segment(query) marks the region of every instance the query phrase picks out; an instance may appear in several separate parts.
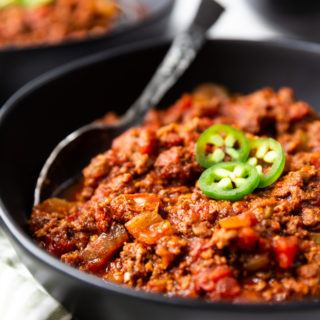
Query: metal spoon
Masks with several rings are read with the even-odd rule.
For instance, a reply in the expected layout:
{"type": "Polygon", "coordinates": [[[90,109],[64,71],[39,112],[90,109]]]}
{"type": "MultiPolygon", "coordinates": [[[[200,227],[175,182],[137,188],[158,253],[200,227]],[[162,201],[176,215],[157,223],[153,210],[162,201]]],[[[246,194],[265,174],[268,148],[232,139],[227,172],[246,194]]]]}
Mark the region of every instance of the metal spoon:
{"type": "Polygon", "coordinates": [[[38,178],[34,196],[34,203],[35,205],[48,198],[54,196],[61,187],[81,172],[81,169],[87,165],[92,157],[106,150],[110,147],[111,141],[129,128],[141,124],[147,112],[153,107],[158,104],[167,91],[173,86],[193,61],[206,39],[206,32],[219,17],[224,9],[213,0],[202,0],[198,10],[192,23],[188,29],[182,33],[176,36],[168,52],[149,83],[136,101],[127,111],[120,121],[110,125],[98,123],[91,123],[82,127],[70,134],[57,145],[50,155],[42,169],[38,178]]]}

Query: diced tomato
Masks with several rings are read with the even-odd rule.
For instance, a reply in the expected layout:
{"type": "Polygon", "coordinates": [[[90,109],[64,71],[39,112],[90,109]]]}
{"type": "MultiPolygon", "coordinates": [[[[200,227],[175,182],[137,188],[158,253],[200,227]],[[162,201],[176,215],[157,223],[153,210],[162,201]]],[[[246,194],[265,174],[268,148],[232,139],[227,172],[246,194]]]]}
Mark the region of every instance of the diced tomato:
{"type": "Polygon", "coordinates": [[[135,238],[140,241],[147,244],[154,244],[161,238],[166,235],[172,234],[172,228],[170,223],[168,220],[164,220],[156,211],[151,211],[153,212],[148,212],[142,213],[129,220],[125,225],[130,234],[135,238]]]}
{"type": "Polygon", "coordinates": [[[230,299],[235,297],[239,295],[241,291],[240,287],[237,281],[232,277],[225,277],[221,279],[216,283],[216,292],[223,298],[230,299]]]}
{"type": "Polygon", "coordinates": [[[201,273],[196,274],[194,278],[197,291],[201,291],[203,290],[208,292],[213,291],[214,291],[216,286],[216,282],[223,278],[227,277],[231,275],[232,275],[232,271],[229,267],[224,265],[225,266],[217,266],[213,268],[206,268],[199,272],[201,273]]]}
{"type": "Polygon", "coordinates": [[[232,269],[227,266],[218,266],[214,268],[211,273],[211,276],[214,281],[217,281],[223,278],[231,275],[232,273],[232,269]]]}
{"type": "Polygon", "coordinates": [[[251,250],[259,238],[255,231],[253,229],[249,227],[245,227],[245,228],[240,229],[236,245],[240,248],[244,250],[251,250]]]}
{"type": "Polygon", "coordinates": [[[210,276],[210,274],[203,272],[202,272],[195,276],[195,288],[197,292],[206,291],[206,292],[210,292],[215,290],[216,283],[215,282],[210,276]]]}
{"type": "Polygon", "coordinates": [[[289,268],[292,264],[295,258],[297,252],[298,244],[298,238],[295,236],[290,236],[288,237],[276,237],[273,241],[272,246],[276,256],[276,259],[280,267],[284,269],[289,268]]]}
{"type": "Polygon", "coordinates": [[[220,226],[227,229],[236,229],[246,227],[250,227],[255,224],[257,220],[254,214],[250,212],[246,212],[241,214],[234,216],[229,217],[219,221],[220,226]]]}

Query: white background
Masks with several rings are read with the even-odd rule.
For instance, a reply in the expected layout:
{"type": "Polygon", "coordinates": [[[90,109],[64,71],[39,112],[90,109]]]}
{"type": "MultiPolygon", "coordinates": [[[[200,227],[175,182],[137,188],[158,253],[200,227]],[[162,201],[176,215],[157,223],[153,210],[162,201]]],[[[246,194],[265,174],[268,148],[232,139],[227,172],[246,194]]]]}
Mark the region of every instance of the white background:
{"type": "MultiPolygon", "coordinates": [[[[268,25],[262,21],[258,14],[253,11],[246,0],[218,0],[216,1],[225,7],[225,11],[213,27],[209,32],[209,37],[224,38],[260,39],[280,36],[280,34],[274,30],[268,25]]],[[[192,18],[199,3],[199,0],[177,0],[177,1],[173,14],[172,28],[174,32],[181,30],[192,18]]]]}

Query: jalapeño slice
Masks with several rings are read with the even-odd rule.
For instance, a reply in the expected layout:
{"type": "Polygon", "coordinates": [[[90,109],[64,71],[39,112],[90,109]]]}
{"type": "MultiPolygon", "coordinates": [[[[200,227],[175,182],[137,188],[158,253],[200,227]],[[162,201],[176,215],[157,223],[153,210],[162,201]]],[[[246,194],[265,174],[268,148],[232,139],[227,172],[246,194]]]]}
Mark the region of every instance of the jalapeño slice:
{"type": "Polygon", "coordinates": [[[199,178],[199,186],[202,192],[209,197],[218,200],[239,200],[243,198],[243,196],[249,194],[259,185],[260,179],[257,169],[250,165],[245,163],[232,161],[233,162],[221,162],[205,170],[199,178]]]}
{"type": "Polygon", "coordinates": [[[255,166],[260,176],[260,183],[258,187],[262,188],[266,187],[276,181],[280,176],[284,168],[285,164],[285,157],[283,148],[279,142],[271,138],[263,138],[250,141],[250,157],[247,162],[249,165],[255,166]]]}
{"type": "Polygon", "coordinates": [[[196,156],[197,160],[203,167],[208,168],[217,163],[224,161],[230,160],[244,162],[247,160],[250,149],[249,142],[244,133],[228,125],[220,124],[212,126],[201,134],[197,142],[196,149],[196,156]]]}

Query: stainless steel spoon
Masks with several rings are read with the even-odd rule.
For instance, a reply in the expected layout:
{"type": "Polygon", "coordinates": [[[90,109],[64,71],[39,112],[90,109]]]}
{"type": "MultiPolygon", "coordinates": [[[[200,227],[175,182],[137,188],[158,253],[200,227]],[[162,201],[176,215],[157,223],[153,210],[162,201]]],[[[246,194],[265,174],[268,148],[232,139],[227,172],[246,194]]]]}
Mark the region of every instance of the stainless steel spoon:
{"type": "Polygon", "coordinates": [[[57,194],[57,190],[61,190],[62,186],[67,184],[71,179],[79,175],[81,171],[89,162],[92,157],[106,150],[110,147],[111,141],[129,128],[141,124],[147,112],[153,107],[157,105],[165,94],[177,81],[193,61],[206,39],[206,32],[220,16],[224,9],[213,0],[202,0],[192,23],[187,30],[176,36],[168,52],[152,78],[140,96],[135,102],[127,111],[120,121],[110,125],[98,123],[91,123],[80,128],[70,134],[57,145],[50,155],[42,169],[38,178],[34,196],[34,203],[35,205],[48,198],[57,194]]]}

